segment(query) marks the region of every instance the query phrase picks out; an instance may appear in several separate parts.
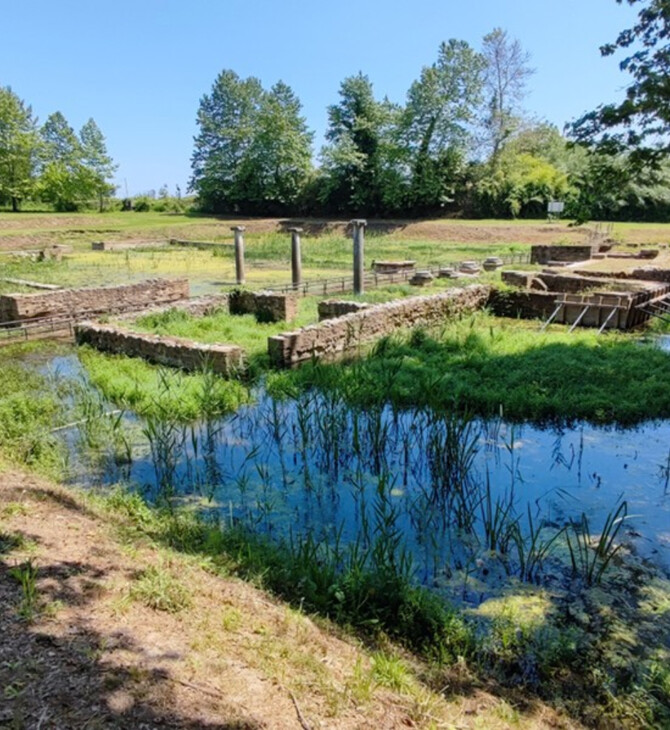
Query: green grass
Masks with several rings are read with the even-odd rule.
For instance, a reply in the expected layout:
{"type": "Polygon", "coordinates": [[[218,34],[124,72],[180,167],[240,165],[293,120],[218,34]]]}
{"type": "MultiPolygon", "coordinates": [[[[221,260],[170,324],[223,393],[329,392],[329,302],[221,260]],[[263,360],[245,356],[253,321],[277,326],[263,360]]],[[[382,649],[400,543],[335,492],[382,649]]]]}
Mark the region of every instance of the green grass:
{"type": "MultiPolygon", "coordinates": [[[[52,431],[56,427],[62,424],[67,416],[62,404],[61,393],[51,378],[39,372],[40,355],[45,349],[45,344],[12,345],[0,349],[0,371],[2,375],[2,389],[0,393],[0,445],[4,453],[12,462],[30,466],[40,472],[57,478],[63,475],[66,459],[66,449],[52,431]]],[[[52,343],[49,348],[55,349],[52,343]]]]}
{"type": "Polygon", "coordinates": [[[629,335],[610,334],[600,337],[594,331],[584,330],[569,334],[564,327],[556,327],[545,333],[538,332],[537,323],[497,319],[482,312],[461,321],[449,323],[441,332],[429,334],[420,330],[408,335],[397,335],[378,342],[369,356],[345,366],[308,363],[295,372],[273,374],[267,383],[274,394],[306,387],[337,388],[353,401],[365,404],[391,402],[400,407],[429,407],[436,410],[456,408],[484,416],[504,415],[509,420],[542,422],[584,420],[601,424],[616,423],[624,425],[670,416],[670,355],[650,345],[641,344],[629,335]]]}
{"type": "Polygon", "coordinates": [[[152,314],[138,318],[131,326],[136,331],[181,337],[204,343],[234,344],[243,348],[251,360],[258,364],[267,364],[267,337],[314,323],[318,320],[317,307],[317,299],[313,297],[306,297],[298,300],[298,316],[294,322],[258,323],[253,315],[232,315],[223,310],[203,317],[196,317],[175,308],[163,313],[152,314]]]}
{"type": "Polygon", "coordinates": [[[210,373],[186,374],[180,371],[154,366],[138,358],[132,358],[121,355],[107,355],[87,347],[81,347],[78,352],[92,384],[99,389],[107,399],[122,408],[131,410],[143,417],[157,417],[170,412],[171,418],[185,422],[206,416],[213,417],[232,412],[249,399],[248,389],[239,380],[225,380],[210,373]]]}

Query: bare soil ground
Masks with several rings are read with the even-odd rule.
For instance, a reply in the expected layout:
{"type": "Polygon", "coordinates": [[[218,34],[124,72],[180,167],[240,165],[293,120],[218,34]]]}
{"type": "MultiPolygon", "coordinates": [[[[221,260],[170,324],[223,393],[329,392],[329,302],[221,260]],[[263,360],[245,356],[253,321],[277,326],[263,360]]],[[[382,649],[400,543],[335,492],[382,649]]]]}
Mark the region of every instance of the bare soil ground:
{"type": "Polygon", "coordinates": [[[527,703],[520,710],[481,688],[472,687],[460,694],[448,682],[439,693],[414,680],[403,689],[391,689],[374,680],[373,657],[361,646],[235,578],[222,578],[198,560],[160,548],[76,492],[7,469],[0,476],[0,728],[233,728],[254,730],[262,728],[403,728],[407,727],[502,728],[572,728],[579,727],[539,703],[527,703]],[[136,587],[152,568],[186,593],[188,608],[172,612],[137,597],[136,587]],[[28,560],[37,568],[33,617],[26,615],[25,594],[15,576],[28,560]]]}

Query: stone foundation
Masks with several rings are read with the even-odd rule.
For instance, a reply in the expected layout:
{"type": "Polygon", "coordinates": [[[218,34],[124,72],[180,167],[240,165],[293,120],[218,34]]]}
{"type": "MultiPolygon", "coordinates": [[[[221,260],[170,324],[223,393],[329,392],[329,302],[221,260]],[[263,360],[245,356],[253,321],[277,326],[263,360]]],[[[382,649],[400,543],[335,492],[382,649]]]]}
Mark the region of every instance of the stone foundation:
{"type": "Polygon", "coordinates": [[[531,248],[531,264],[547,264],[552,261],[559,262],[582,262],[591,259],[597,247],[586,245],[533,245],[531,248]]]}
{"type": "Polygon", "coordinates": [[[354,301],[342,300],[323,300],[318,303],[318,316],[320,321],[337,318],[353,312],[357,312],[369,308],[371,305],[367,303],[354,301]]]}
{"type": "Polygon", "coordinates": [[[490,286],[474,285],[466,288],[454,289],[435,295],[406,298],[374,306],[292,332],[285,333],[268,338],[268,349],[271,361],[276,367],[289,367],[314,358],[332,359],[354,349],[360,345],[372,342],[397,330],[420,326],[429,327],[439,325],[449,318],[480,309],[486,304],[491,290],[490,286]]]}
{"type": "Polygon", "coordinates": [[[78,316],[101,314],[113,314],[140,310],[152,305],[179,301],[189,297],[189,284],[187,279],[156,279],[128,285],[94,288],[68,289],[51,292],[8,295],[0,296],[0,322],[25,321],[41,317],[78,316]]]}
{"type": "Polygon", "coordinates": [[[135,357],[139,357],[155,363],[190,371],[197,371],[205,367],[220,375],[229,376],[243,366],[244,352],[240,347],[232,345],[207,345],[180,338],[130,332],[120,328],[85,322],[75,326],[75,337],[78,344],[86,344],[103,351],[135,357]]]}
{"type": "Polygon", "coordinates": [[[231,314],[253,314],[259,322],[275,322],[284,321],[291,322],[296,318],[298,311],[298,305],[297,294],[291,293],[256,292],[238,289],[229,293],[229,310],[231,314]]]}

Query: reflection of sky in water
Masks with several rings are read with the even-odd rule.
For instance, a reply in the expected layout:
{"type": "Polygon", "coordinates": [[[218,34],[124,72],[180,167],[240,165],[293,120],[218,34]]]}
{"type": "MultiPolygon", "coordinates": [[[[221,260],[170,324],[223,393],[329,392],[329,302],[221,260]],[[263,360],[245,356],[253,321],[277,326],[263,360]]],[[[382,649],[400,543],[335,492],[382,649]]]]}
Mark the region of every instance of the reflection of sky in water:
{"type": "MultiPolygon", "coordinates": [[[[170,479],[180,494],[204,498],[205,504],[218,505],[224,516],[247,521],[260,530],[275,534],[308,530],[325,539],[340,533],[343,540],[353,540],[364,522],[374,520],[375,496],[381,480],[390,498],[394,526],[401,530],[414,553],[428,542],[444,541],[437,550],[445,560],[458,552],[453,531],[446,528],[444,516],[451,508],[435,497],[436,468],[430,466],[431,438],[445,441],[445,428],[425,413],[393,413],[388,408],[379,416],[361,411],[355,417],[341,404],[331,405],[313,394],[301,413],[295,403],[274,405],[268,397],[220,422],[185,429],[175,449],[176,459],[170,479]],[[353,447],[356,440],[362,445],[358,451],[353,447]]],[[[663,422],[625,431],[580,425],[570,429],[542,428],[499,422],[475,423],[470,434],[477,451],[467,475],[473,489],[472,510],[480,520],[483,485],[489,480],[494,497],[513,494],[517,511],[524,525],[529,504],[534,521],[544,518],[556,530],[585,511],[595,534],[621,498],[628,501],[627,533],[639,552],[670,568],[670,499],[666,472],[670,443],[670,423],[663,422]]],[[[122,477],[144,487],[155,498],[160,477],[151,455],[136,459],[125,472],[112,468],[100,479],[109,483],[122,477]]]]}
{"type": "MultiPolygon", "coordinates": [[[[451,506],[435,484],[444,481],[431,440],[443,446],[447,439],[445,423],[424,412],[410,413],[352,411],[333,398],[309,394],[297,402],[277,404],[260,392],[257,403],[228,418],[179,430],[162,471],[185,499],[199,499],[205,508],[219,510],[225,519],[243,520],[272,535],[309,531],[323,539],[353,540],[365,528],[373,532],[380,484],[387,495],[384,518],[401,532],[415,556],[430,549],[443,560],[458,560],[462,546],[448,525],[451,506]]],[[[649,423],[634,429],[597,428],[581,423],[572,428],[541,428],[497,422],[476,423],[461,436],[461,449],[471,443],[476,451],[466,478],[472,495],[471,504],[481,532],[481,492],[488,479],[493,496],[514,495],[516,511],[525,526],[528,504],[535,521],[543,518],[556,530],[585,511],[595,534],[621,498],[628,502],[627,536],[641,554],[670,569],[670,421],[649,423]]],[[[101,472],[73,458],[74,481],[91,485],[125,480],[140,486],[155,499],[162,473],[146,442],[135,444],[133,463],[117,467],[110,459],[101,472]]],[[[81,378],[82,370],[75,356],[65,356],[34,365],[67,378],[81,378]]],[[[135,440],[141,439],[136,417],[127,417],[126,426],[134,428],[135,440]]],[[[65,434],[74,449],[74,433],[65,434]]]]}

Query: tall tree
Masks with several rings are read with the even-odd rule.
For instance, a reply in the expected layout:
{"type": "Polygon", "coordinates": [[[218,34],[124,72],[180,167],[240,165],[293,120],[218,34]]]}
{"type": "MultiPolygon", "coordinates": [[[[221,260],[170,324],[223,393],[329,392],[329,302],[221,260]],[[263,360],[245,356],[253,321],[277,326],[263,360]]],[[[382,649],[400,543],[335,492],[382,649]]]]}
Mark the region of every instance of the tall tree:
{"type": "Polygon", "coordinates": [[[483,40],[482,54],[484,59],[484,90],[487,109],[484,124],[486,141],[492,160],[496,161],[504,144],[519,127],[520,105],[525,95],[527,81],[534,72],[530,65],[530,55],[523,50],[518,40],[511,39],[506,31],[496,27],[492,32],[486,35],[483,40]]]}
{"type": "Polygon", "coordinates": [[[410,87],[402,116],[400,133],[407,156],[411,179],[410,204],[416,209],[436,208],[442,205],[450,193],[455,174],[462,164],[470,144],[472,128],[481,99],[484,59],[464,41],[451,39],[439,46],[437,62],[422,69],[420,77],[410,87]]]}
{"type": "MultiPolygon", "coordinates": [[[[602,105],[578,119],[571,127],[572,134],[578,142],[597,146],[600,151],[615,154],[628,150],[627,162],[643,166],[650,161],[658,162],[670,152],[670,35],[670,2],[666,0],[626,0],[629,5],[640,7],[637,21],[634,26],[621,32],[615,41],[600,48],[602,56],[609,56],[619,51],[630,53],[619,64],[621,70],[627,72],[633,78],[623,101],[602,105]]],[[[616,0],[620,5],[624,0],[616,0]]]]}
{"type": "Polygon", "coordinates": [[[198,134],[195,138],[195,147],[191,161],[193,173],[188,187],[197,194],[203,208],[216,212],[237,210],[244,198],[239,188],[239,168],[253,140],[259,112],[264,94],[260,81],[253,77],[243,80],[232,70],[224,70],[216,78],[211,93],[201,98],[197,115],[198,134]]]}
{"type": "Polygon", "coordinates": [[[329,144],[322,151],[322,159],[327,177],[325,195],[328,206],[337,211],[370,215],[378,213],[383,209],[382,180],[386,161],[385,152],[396,111],[395,107],[386,100],[379,102],[375,100],[372,85],[368,77],[361,73],[344,79],[339,89],[340,101],[328,107],[329,126],[325,136],[329,144]]]}
{"type": "Polygon", "coordinates": [[[311,171],[311,146],[313,135],[308,129],[305,118],[301,114],[301,103],[290,87],[281,81],[264,94],[260,103],[251,141],[241,161],[238,172],[240,193],[244,198],[245,205],[255,212],[267,212],[277,214],[289,212],[296,202],[311,171]]]}
{"type": "Polygon", "coordinates": [[[107,151],[105,138],[94,120],[90,118],[83,126],[79,134],[79,140],[81,152],[81,164],[93,174],[93,185],[94,191],[98,198],[100,212],[104,210],[104,201],[112,195],[115,189],[110,180],[117,168],[107,151]]]}
{"type": "Polygon", "coordinates": [[[43,199],[53,204],[58,211],[72,211],[77,209],[97,193],[95,172],[83,164],[83,152],[80,140],[61,112],[55,112],[48,117],[41,130],[43,145],[44,164],[40,180],[40,194],[43,199]]]}
{"type": "Polygon", "coordinates": [[[36,171],[38,163],[40,143],[36,119],[33,117],[31,107],[26,105],[9,87],[0,87],[0,197],[10,201],[14,212],[18,211],[22,200],[31,194],[34,188],[36,171]]]}

